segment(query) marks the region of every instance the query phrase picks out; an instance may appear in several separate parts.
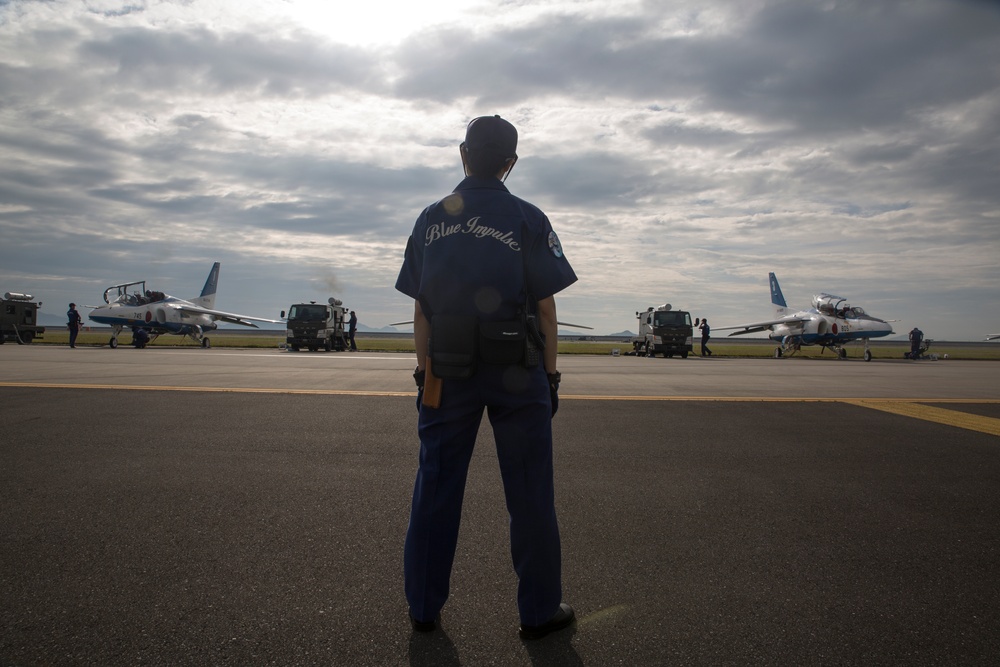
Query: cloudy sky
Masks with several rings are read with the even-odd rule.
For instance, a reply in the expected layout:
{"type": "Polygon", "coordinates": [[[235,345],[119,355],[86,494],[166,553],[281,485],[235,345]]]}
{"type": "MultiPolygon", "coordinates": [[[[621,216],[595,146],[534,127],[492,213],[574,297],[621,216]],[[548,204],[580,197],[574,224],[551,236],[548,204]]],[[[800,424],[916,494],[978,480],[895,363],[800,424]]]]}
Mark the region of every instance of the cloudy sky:
{"type": "Polygon", "coordinates": [[[322,0],[0,0],[0,291],[31,292],[44,302],[43,312],[62,315],[69,300],[94,305],[108,285],[137,279],[178,297],[196,296],[214,260],[223,262],[217,308],[271,318],[292,302],[339,296],[372,328],[411,317],[413,304],[393,288],[406,239],[421,208],[450,191],[462,177],[457,148],[470,118],[497,112],[520,129],[519,160],[507,186],[548,213],[580,280],[557,297],[561,319],[593,325],[599,335],[635,328],[634,311],[667,301],[723,326],[769,317],[767,272],[776,271],[790,305],[803,307],[820,290],[839,294],[906,331],[917,324],[933,339],[974,340],[1000,330],[1000,7],[994,0],[472,0],[335,2],[322,0]]]}

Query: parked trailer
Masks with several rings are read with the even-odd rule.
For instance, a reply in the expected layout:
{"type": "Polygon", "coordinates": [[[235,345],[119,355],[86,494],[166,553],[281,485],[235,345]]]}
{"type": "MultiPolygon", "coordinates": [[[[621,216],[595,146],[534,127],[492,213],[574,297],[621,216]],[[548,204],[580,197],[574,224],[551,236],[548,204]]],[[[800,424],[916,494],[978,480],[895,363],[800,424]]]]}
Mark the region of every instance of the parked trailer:
{"type": "Polygon", "coordinates": [[[37,325],[37,312],[42,304],[33,302],[32,295],[14,292],[6,292],[0,302],[0,344],[10,340],[21,344],[30,344],[36,337],[40,337],[45,332],[45,328],[37,325]]]}

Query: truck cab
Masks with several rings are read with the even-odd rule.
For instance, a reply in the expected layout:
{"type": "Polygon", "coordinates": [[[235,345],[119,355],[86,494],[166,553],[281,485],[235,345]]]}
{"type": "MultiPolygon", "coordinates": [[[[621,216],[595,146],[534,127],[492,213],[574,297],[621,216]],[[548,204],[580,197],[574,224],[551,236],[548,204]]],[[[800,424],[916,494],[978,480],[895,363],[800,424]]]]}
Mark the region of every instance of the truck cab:
{"type": "Polygon", "coordinates": [[[686,359],[693,348],[693,328],[690,313],[682,310],[674,310],[669,303],[654,307],[650,307],[645,311],[636,311],[639,327],[639,333],[632,341],[635,354],[652,357],[659,353],[666,357],[672,357],[676,354],[686,359]]]}
{"type": "MultiPolygon", "coordinates": [[[[315,351],[323,348],[326,352],[347,350],[347,342],[345,331],[348,309],[344,307],[341,300],[331,297],[326,304],[312,302],[295,304],[289,307],[286,325],[286,344],[288,349],[295,351],[305,348],[315,351]]],[[[286,317],[283,310],[281,316],[286,317]]]]}

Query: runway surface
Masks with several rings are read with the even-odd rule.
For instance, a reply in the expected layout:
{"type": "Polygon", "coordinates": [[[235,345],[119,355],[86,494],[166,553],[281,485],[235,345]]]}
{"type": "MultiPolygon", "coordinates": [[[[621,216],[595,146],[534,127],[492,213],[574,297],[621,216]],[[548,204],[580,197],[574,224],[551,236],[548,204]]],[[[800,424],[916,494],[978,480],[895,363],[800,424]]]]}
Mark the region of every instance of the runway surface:
{"type": "Polygon", "coordinates": [[[576,629],[532,644],[519,641],[502,490],[488,425],[483,427],[472,465],[450,599],[443,613],[443,633],[412,636],[402,595],[401,554],[417,452],[411,355],[292,353],[244,350],[64,348],[0,345],[2,552],[0,563],[0,665],[332,665],[993,664],[1000,651],[998,553],[1000,545],[1000,364],[985,362],[681,359],[561,356],[563,401],[555,419],[557,503],[563,540],[565,598],[581,617],[576,629]]]}

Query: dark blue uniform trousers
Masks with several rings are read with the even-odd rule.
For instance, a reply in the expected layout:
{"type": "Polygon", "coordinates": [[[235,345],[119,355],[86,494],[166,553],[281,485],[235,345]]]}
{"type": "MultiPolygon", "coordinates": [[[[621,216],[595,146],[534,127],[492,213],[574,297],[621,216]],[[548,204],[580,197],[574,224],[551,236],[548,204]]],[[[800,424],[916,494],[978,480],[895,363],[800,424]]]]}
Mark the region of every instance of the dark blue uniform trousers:
{"type": "Polygon", "coordinates": [[[404,553],[405,590],[412,616],[421,621],[435,620],[448,597],[450,576],[457,543],[467,473],[485,406],[493,429],[510,522],[510,542],[514,569],[519,579],[517,600],[521,624],[541,625],[557,612],[562,597],[560,541],[554,503],[550,396],[543,368],[529,370],[516,366],[494,366],[482,364],[476,375],[468,380],[444,379],[441,407],[436,409],[421,406],[418,429],[421,443],[420,456],[404,553]]]}

